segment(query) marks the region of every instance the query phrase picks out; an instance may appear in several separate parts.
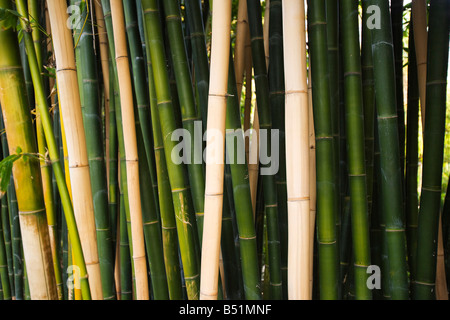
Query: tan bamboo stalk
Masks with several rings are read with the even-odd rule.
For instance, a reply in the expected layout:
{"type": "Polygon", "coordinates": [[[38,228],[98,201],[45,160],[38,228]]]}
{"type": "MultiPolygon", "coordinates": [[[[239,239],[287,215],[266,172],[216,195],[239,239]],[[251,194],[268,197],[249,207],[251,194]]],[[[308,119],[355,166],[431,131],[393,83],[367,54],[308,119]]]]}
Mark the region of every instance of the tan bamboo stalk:
{"type": "MultiPolygon", "coordinates": [[[[120,262],[120,241],[116,241],[115,256],[115,267],[114,271],[115,279],[116,299],[121,301],[121,283],[120,262]]],[[[116,239],[120,239],[120,225],[118,222],[117,224],[116,239]]],[[[119,171],[119,176],[120,174],[120,169],[119,171]]]]}
{"type": "Polygon", "coordinates": [[[211,73],[209,92],[207,133],[208,131],[206,163],[205,210],[203,236],[200,287],[200,300],[216,300],[218,295],[218,284],[220,249],[224,177],[225,137],[228,79],[230,37],[231,25],[231,0],[215,1],[214,4],[212,20],[211,73]]]}
{"type": "Polygon", "coordinates": [[[316,142],[314,126],[313,106],[312,99],[312,91],[311,72],[309,69],[308,78],[308,91],[309,113],[309,141],[310,147],[309,151],[310,171],[310,238],[310,299],[312,299],[313,285],[313,260],[314,240],[314,236],[316,213],[316,142]]]}
{"type": "Polygon", "coordinates": [[[436,285],[436,300],[448,300],[448,296],[446,276],[445,269],[445,262],[443,241],[442,226],[442,215],[439,220],[438,238],[437,257],[436,285]]]}
{"type": "MultiPolygon", "coordinates": [[[[251,113],[253,93],[253,77],[252,56],[250,36],[249,30],[247,27],[247,32],[245,48],[245,66],[246,88],[246,92],[244,110],[244,131],[246,134],[251,127],[251,113]]],[[[249,164],[249,149],[251,136],[246,136],[245,140],[245,144],[246,160],[249,164]]]]}
{"type": "Polygon", "coordinates": [[[296,300],[308,300],[311,294],[309,289],[310,269],[310,195],[309,124],[309,114],[307,84],[306,49],[305,24],[305,14],[304,1],[290,0],[284,0],[282,5],[283,11],[284,52],[285,72],[286,102],[286,159],[288,202],[288,219],[289,223],[288,238],[288,298],[296,300]]]}
{"type": "Polygon", "coordinates": [[[236,36],[234,54],[234,64],[235,68],[236,82],[238,97],[237,101],[241,102],[241,96],[243,84],[244,74],[246,70],[246,50],[247,38],[249,35],[249,31],[247,9],[247,0],[243,0],[239,1],[237,21],[236,32],[236,36]]]}
{"type": "Polygon", "coordinates": [[[426,0],[412,0],[412,14],[414,33],[414,38],[417,61],[418,78],[419,84],[419,95],[421,111],[422,130],[424,130],[425,124],[426,91],[427,60],[427,43],[428,39],[427,28],[427,5],[426,0]]]}
{"type": "MultiPolygon", "coordinates": [[[[109,150],[109,143],[110,139],[109,128],[110,115],[109,111],[110,91],[110,85],[109,81],[110,77],[109,72],[109,51],[107,34],[103,12],[101,2],[100,0],[94,0],[94,8],[96,20],[99,43],[100,57],[103,79],[103,84],[105,103],[105,111],[104,109],[105,117],[105,150],[109,150]]],[[[106,169],[109,173],[109,152],[105,152],[106,169]]],[[[107,174],[107,184],[109,187],[109,174],[107,174]]]]}
{"type": "Polygon", "coordinates": [[[53,44],[56,61],[56,73],[60,99],[59,99],[64,126],[69,160],[69,167],[74,210],[88,273],[92,299],[97,300],[103,299],[98,252],[96,237],[96,233],[90,177],[80,99],[73,46],[73,38],[70,30],[67,26],[68,17],[66,1],[47,0],[48,9],[52,32],[53,44]]]}
{"type": "Polygon", "coordinates": [[[116,60],[119,83],[119,89],[123,127],[123,133],[125,145],[126,168],[131,226],[132,254],[134,265],[136,293],[137,300],[149,300],[149,295],[147,269],[142,217],[142,213],[139,180],[139,164],[136,133],[133,99],[133,92],[127,47],[125,22],[124,19],[123,2],[119,0],[111,0],[111,10],[114,33],[114,40],[116,51],[116,60]]]}

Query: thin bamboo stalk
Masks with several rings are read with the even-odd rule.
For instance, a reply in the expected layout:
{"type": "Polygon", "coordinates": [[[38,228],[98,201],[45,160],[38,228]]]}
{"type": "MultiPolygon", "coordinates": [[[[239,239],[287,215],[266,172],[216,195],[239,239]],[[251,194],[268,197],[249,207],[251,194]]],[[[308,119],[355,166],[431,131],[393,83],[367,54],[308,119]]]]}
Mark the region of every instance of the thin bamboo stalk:
{"type": "Polygon", "coordinates": [[[227,101],[227,94],[229,55],[231,23],[231,0],[215,2],[213,9],[212,26],[211,63],[211,72],[214,76],[210,78],[210,86],[208,106],[208,116],[207,133],[213,134],[207,138],[206,169],[205,202],[205,225],[203,233],[200,297],[201,300],[216,300],[218,293],[218,283],[219,263],[222,214],[223,204],[224,171],[225,147],[225,132],[227,101]]]}
{"type": "Polygon", "coordinates": [[[424,131],[425,125],[426,95],[427,59],[427,44],[428,40],[427,21],[427,0],[412,0],[412,16],[414,32],[414,39],[416,54],[416,58],[419,86],[420,108],[421,111],[422,127],[424,131]]]}
{"type": "Polygon", "coordinates": [[[239,1],[237,20],[236,31],[236,36],[234,52],[234,59],[238,99],[237,99],[240,103],[242,90],[243,85],[244,73],[246,73],[246,46],[249,29],[248,24],[247,5],[247,1],[239,1]]]}
{"type": "Polygon", "coordinates": [[[284,52],[286,99],[286,168],[288,199],[289,242],[288,246],[288,296],[291,300],[302,299],[306,300],[310,298],[311,292],[309,286],[310,276],[310,189],[309,176],[310,172],[309,153],[309,115],[307,85],[306,52],[305,15],[304,1],[285,0],[282,5],[283,13],[284,52]]]}
{"type": "Polygon", "coordinates": [[[137,300],[145,300],[149,299],[148,281],[147,273],[146,256],[144,242],[140,188],[139,183],[139,163],[137,146],[135,120],[132,87],[125,32],[125,27],[123,5],[119,0],[111,0],[111,10],[114,29],[114,39],[116,51],[117,76],[119,80],[120,98],[122,109],[122,115],[123,131],[125,146],[127,181],[128,188],[129,204],[131,223],[131,238],[133,249],[132,253],[134,265],[136,296],[137,300]]]}

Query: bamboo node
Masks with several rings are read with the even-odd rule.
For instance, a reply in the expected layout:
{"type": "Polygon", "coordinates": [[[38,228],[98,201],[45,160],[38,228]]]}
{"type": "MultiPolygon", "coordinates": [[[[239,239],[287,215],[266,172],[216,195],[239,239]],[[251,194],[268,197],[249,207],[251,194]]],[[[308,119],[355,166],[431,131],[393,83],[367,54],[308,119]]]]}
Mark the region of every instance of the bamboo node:
{"type": "Polygon", "coordinates": [[[43,208],[41,209],[30,211],[19,211],[19,215],[33,215],[47,211],[43,208]]]}

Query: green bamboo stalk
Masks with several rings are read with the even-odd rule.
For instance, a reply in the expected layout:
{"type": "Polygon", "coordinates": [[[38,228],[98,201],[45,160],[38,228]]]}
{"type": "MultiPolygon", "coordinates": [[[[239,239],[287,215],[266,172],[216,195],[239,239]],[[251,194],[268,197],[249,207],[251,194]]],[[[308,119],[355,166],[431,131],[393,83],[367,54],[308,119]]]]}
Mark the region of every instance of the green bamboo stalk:
{"type": "MultiPolygon", "coordinates": [[[[2,300],[11,300],[12,296],[11,295],[11,289],[10,285],[8,272],[7,257],[5,243],[4,239],[3,224],[0,219],[0,275],[2,291],[2,300]]],[[[1,199],[2,205],[2,212],[3,210],[3,203],[7,204],[6,203],[6,199],[3,195],[1,199]]]]}
{"type": "MultiPolygon", "coordinates": [[[[154,149],[158,186],[159,202],[162,232],[163,247],[166,270],[167,283],[169,292],[169,298],[172,300],[178,300],[182,299],[181,284],[181,278],[178,253],[177,231],[170,185],[167,169],[165,156],[163,139],[161,131],[161,126],[159,120],[159,115],[151,58],[150,47],[146,45],[148,69],[148,76],[150,100],[151,116],[154,144],[154,149]]],[[[145,31],[147,34],[147,27],[145,31]]]]}
{"type": "Polygon", "coordinates": [[[244,286],[244,295],[247,300],[253,300],[261,298],[259,287],[260,282],[259,277],[259,270],[256,243],[256,233],[251,199],[247,165],[245,159],[245,147],[244,136],[241,128],[240,109],[240,105],[237,99],[237,90],[234,69],[234,64],[230,59],[229,70],[228,92],[229,96],[227,104],[226,125],[227,134],[226,141],[226,148],[232,182],[232,190],[239,240],[239,244],[242,274],[244,286]]]}
{"type": "MultiPolygon", "coordinates": [[[[362,78],[363,95],[365,140],[365,154],[367,177],[367,192],[369,211],[370,216],[372,209],[373,179],[373,165],[374,141],[375,109],[375,97],[373,73],[373,65],[370,29],[365,22],[362,26],[362,41],[361,56],[362,78]]],[[[368,0],[364,0],[362,3],[363,21],[367,21],[368,9],[368,0]]]]}
{"type": "Polygon", "coordinates": [[[120,194],[120,198],[119,202],[120,206],[119,217],[120,220],[118,224],[120,231],[119,243],[120,269],[120,279],[121,283],[120,300],[132,300],[133,295],[132,274],[132,268],[129,239],[128,236],[127,217],[126,219],[125,205],[124,194],[121,190],[120,194]]]}
{"type": "MultiPolygon", "coordinates": [[[[54,280],[54,275],[48,230],[43,197],[42,184],[39,166],[39,162],[34,158],[18,159],[13,165],[14,183],[16,190],[19,215],[25,251],[25,260],[34,262],[28,264],[30,272],[31,294],[34,299],[55,299],[57,295],[56,284],[54,280]]],[[[17,34],[1,20],[0,25],[0,43],[9,48],[0,58],[0,98],[10,154],[14,154],[19,146],[24,153],[36,154],[37,150],[35,134],[33,130],[29,109],[29,104],[24,88],[25,82],[20,59],[19,47],[17,41],[17,34]]],[[[0,1],[0,9],[11,9],[9,1],[0,1]]]]}
{"type": "MultiPolygon", "coordinates": [[[[3,235],[6,253],[6,260],[8,277],[10,292],[10,296],[13,297],[14,295],[14,276],[12,255],[11,238],[11,226],[9,220],[9,216],[8,201],[6,196],[4,195],[1,200],[1,217],[3,229],[3,235]]],[[[0,113],[0,129],[2,133],[1,135],[2,149],[2,154],[9,154],[6,136],[6,133],[4,129],[3,119],[3,115],[0,113]]]]}
{"type": "Polygon", "coordinates": [[[409,47],[408,78],[408,97],[407,120],[406,157],[405,190],[406,202],[405,209],[406,215],[407,241],[408,259],[411,284],[415,283],[415,267],[417,263],[416,259],[417,249],[417,234],[419,206],[418,187],[418,178],[419,144],[418,140],[419,130],[419,95],[417,65],[414,38],[413,25],[411,20],[409,27],[409,47]]]}
{"type": "Polygon", "coordinates": [[[269,44],[269,65],[268,72],[270,92],[271,109],[271,113],[273,124],[273,129],[279,130],[279,153],[280,157],[279,164],[279,170],[276,176],[278,206],[280,237],[281,255],[282,286],[283,298],[287,298],[287,260],[288,244],[287,224],[287,197],[285,149],[285,127],[284,123],[285,115],[285,87],[284,83],[283,44],[282,15],[282,7],[281,0],[272,0],[270,4],[269,44]]]}
{"type": "MultiPolygon", "coordinates": [[[[187,61],[186,49],[182,30],[180,10],[177,0],[163,0],[166,25],[174,71],[181,112],[183,127],[189,132],[190,137],[194,137],[195,122],[200,121],[196,108],[194,94],[188,60],[187,61]]],[[[189,176],[189,180],[194,208],[197,220],[200,243],[202,242],[204,210],[205,182],[204,167],[202,163],[198,163],[199,151],[195,149],[195,145],[191,143],[191,158],[187,159],[188,163],[187,165],[189,176]]]]}
{"type": "Polygon", "coordinates": [[[387,251],[390,268],[389,273],[392,299],[408,299],[408,278],[406,264],[406,244],[404,224],[403,191],[403,186],[400,157],[396,103],[394,55],[392,42],[391,23],[388,0],[370,0],[369,4],[377,6],[380,10],[380,28],[372,28],[372,52],[373,56],[378,128],[380,151],[380,164],[382,173],[380,177],[381,195],[381,210],[384,216],[387,251]]]}
{"type": "Polygon", "coordinates": [[[7,194],[9,214],[9,219],[11,226],[11,234],[12,254],[13,260],[14,282],[15,289],[14,290],[16,300],[23,300],[23,279],[22,254],[21,250],[22,242],[21,230],[20,229],[19,220],[18,203],[14,186],[14,180],[13,175],[11,175],[9,184],[7,189],[7,194]]]}
{"type": "Polygon", "coordinates": [[[367,269],[370,265],[370,249],[368,212],[364,147],[364,133],[361,70],[358,17],[358,3],[351,0],[342,0],[340,4],[342,29],[343,67],[344,74],[346,127],[348,158],[348,166],[352,230],[352,241],[354,249],[354,269],[355,299],[372,299],[372,294],[366,283],[368,276],[367,269]]]}
{"type": "MultiPolygon", "coordinates": [[[[129,0],[124,2],[124,8],[125,20],[130,51],[130,57],[132,68],[135,95],[137,106],[138,116],[140,123],[149,169],[150,178],[151,178],[154,201],[156,204],[158,201],[158,189],[153,149],[152,130],[150,126],[151,121],[149,97],[147,81],[145,56],[143,51],[142,44],[138,27],[138,19],[136,1],[129,0]]],[[[156,208],[158,211],[158,204],[156,208]]]]}
{"type": "MultiPolygon", "coordinates": [[[[264,141],[268,150],[271,150],[272,144],[272,123],[270,105],[269,86],[264,45],[261,12],[261,2],[254,0],[247,1],[250,34],[252,46],[252,55],[255,75],[256,95],[260,125],[260,129],[267,130],[267,141],[264,141]]],[[[268,224],[269,252],[270,268],[273,294],[271,296],[272,299],[280,299],[282,294],[281,285],[281,264],[280,235],[278,219],[277,189],[275,176],[270,173],[262,176],[264,188],[264,200],[268,224]]],[[[261,170],[270,170],[268,167],[275,164],[261,163],[261,170]]]]}
{"type": "Polygon", "coordinates": [[[440,212],[442,173],[446,111],[446,84],[448,65],[449,44],[448,42],[450,18],[448,14],[450,7],[448,1],[442,0],[433,0],[430,4],[430,10],[428,40],[427,85],[425,124],[424,136],[423,167],[418,229],[417,262],[416,275],[414,287],[414,299],[435,299],[435,286],[438,226],[440,212]]]}
{"type": "Polygon", "coordinates": [[[145,23],[147,30],[147,39],[146,43],[150,48],[150,53],[152,64],[162,136],[164,137],[164,148],[169,179],[171,187],[181,256],[186,287],[188,298],[192,300],[199,298],[199,285],[200,255],[198,249],[198,234],[196,228],[196,223],[191,202],[187,181],[185,177],[185,168],[183,164],[177,165],[172,160],[172,152],[176,145],[174,141],[171,141],[171,135],[176,128],[175,117],[172,108],[172,98],[170,93],[169,76],[166,67],[166,60],[164,52],[164,45],[160,22],[160,14],[156,0],[143,0],[142,4],[144,12],[145,23]]]}
{"type": "Polygon", "coordinates": [[[391,18],[392,34],[394,51],[395,73],[396,99],[398,122],[400,152],[400,160],[402,176],[404,176],[405,160],[405,116],[403,92],[403,22],[404,0],[391,1],[391,18]]]}
{"type": "Polygon", "coordinates": [[[329,81],[326,15],[325,0],[309,1],[308,8],[308,16],[310,43],[310,63],[312,75],[312,94],[315,125],[316,146],[317,198],[317,219],[318,229],[320,293],[321,299],[338,299],[338,292],[339,266],[336,223],[338,212],[338,193],[336,192],[335,155],[334,141],[332,127],[332,118],[329,81]]]}
{"type": "Polygon", "coordinates": [[[202,121],[203,121],[205,127],[207,120],[207,111],[209,87],[209,67],[208,54],[206,44],[206,39],[200,1],[195,1],[189,0],[185,2],[186,10],[186,17],[189,24],[192,49],[192,56],[194,65],[195,79],[198,92],[198,109],[200,109],[202,121]]]}
{"type": "MultiPolygon", "coordinates": [[[[57,229],[58,225],[57,221],[55,199],[53,187],[51,164],[44,159],[40,160],[42,178],[44,191],[44,198],[51,242],[55,275],[55,279],[57,283],[58,293],[58,299],[61,300],[63,299],[61,267],[59,261],[59,249],[57,229]]],[[[39,63],[39,68],[42,73],[44,60],[42,57],[41,32],[39,29],[39,18],[41,14],[41,5],[35,0],[28,0],[28,9],[32,30],[32,34],[37,60],[39,63]]],[[[38,146],[38,150],[41,155],[45,155],[47,146],[43,129],[39,113],[36,107],[36,127],[38,146]]]]}
{"type": "MultiPolygon", "coordinates": [[[[60,160],[59,150],[57,146],[53,132],[52,123],[49,112],[47,108],[47,98],[43,88],[43,84],[41,75],[39,71],[39,64],[37,60],[32,38],[30,32],[24,32],[23,34],[28,55],[31,73],[35,89],[37,106],[38,106],[47,143],[49,156],[52,162],[52,167],[56,178],[67,225],[69,234],[78,266],[80,270],[81,289],[83,294],[83,298],[87,300],[90,299],[90,291],[87,276],[87,271],[81,246],[81,242],[76,224],[71,198],[66,184],[64,174],[60,160]]],[[[18,0],[16,4],[19,12],[22,16],[26,16],[26,8],[24,0],[18,0]]],[[[25,31],[29,29],[23,20],[20,20],[25,31]]]]}

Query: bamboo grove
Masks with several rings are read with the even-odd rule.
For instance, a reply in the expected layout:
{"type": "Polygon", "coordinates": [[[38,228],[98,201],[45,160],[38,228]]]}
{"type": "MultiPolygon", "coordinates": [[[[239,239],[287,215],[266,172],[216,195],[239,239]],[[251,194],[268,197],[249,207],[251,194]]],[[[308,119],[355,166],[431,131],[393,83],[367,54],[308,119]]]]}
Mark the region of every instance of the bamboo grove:
{"type": "Polygon", "coordinates": [[[307,300],[448,300],[450,280],[450,194],[448,186],[446,119],[450,115],[447,89],[449,53],[450,2],[446,0],[215,0],[0,0],[0,62],[1,146],[0,297],[4,300],[307,300]]]}

